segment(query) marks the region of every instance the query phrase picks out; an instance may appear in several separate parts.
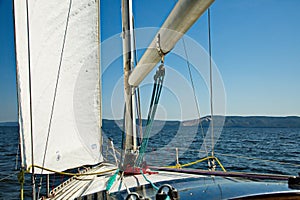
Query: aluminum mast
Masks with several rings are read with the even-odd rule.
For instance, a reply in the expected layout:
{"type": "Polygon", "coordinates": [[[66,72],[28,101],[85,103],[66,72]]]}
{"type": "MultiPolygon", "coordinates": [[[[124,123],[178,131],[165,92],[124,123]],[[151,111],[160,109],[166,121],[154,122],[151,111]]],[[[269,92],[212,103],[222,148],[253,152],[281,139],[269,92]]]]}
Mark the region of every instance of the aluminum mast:
{"type": "Polygon", "coordinates": [[[133,40],[134,42],[133,33],[133,27],[132,4],[132,0],[122,0],[122,27],[123,49],[123,55],[124,77],[124,87],[125,109],[125,131],[126,135],[125,144],[123,147],[123,150],[125,154],[125,158],[126,163],[123,164],[124,167],[126,167],[127,163],[131,163],[132,159],[130,157],[134,156],[137,150],[137,145],[136,126],[135,103],[135,88],[129,85],[128,81],[130,73],[132,72],[134,64],[134,49],[133,40]]]}

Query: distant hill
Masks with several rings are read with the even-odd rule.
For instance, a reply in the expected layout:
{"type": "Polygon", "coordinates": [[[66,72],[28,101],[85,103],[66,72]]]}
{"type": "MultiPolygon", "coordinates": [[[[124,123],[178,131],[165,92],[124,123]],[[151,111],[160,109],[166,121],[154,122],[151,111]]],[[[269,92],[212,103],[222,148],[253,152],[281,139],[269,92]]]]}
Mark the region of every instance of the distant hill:
{"type": "Polygon", "coordinates": [[[0,122],[0,126],[18,126],[18,122],[0,122]]]}
{"type": "MultiPolygon", "coordinates": [[[[253,128],[300,128],[300,117],[295,116],[281,117],[256,116],[226,116],[225,119],[224,127],[230,127],[253,128]]],[[[156,126],[160,127],[163,126],[179,126],[180,124],[184,126],[199,126],[199,119],[195,119],[193,120],[188,120],[180,122],[181,121],[169,121],[155,120],[153,124],[154,128],[156,126]]],[[[110,127],[110,128],[117,127],[123,127],[123,120],[111,120],[103,119],[103,126],[110,127]]],[[[202,126],[206,127],[210,125],[211,118],[207,116],[201,119],[202,126]]],[[[0,122],[0,126],[18,126],[18,122],[0,122]]],[[[214,125],[218,126],[220,123],[221,116],[215,116],[214,125]]],[[[146,121],[147,120],[143,119],[143,126],[146,126],[146,121]]]]}
{"type": "MultiPolygon", "coordinates": [[[[239,116],[227,116],[225,119],[224,127],[233,127],[254,128],[300,128],[300,117],[293,116],[285,117],[278,117],[256,116],[245,116],[247,117],[239,116]]],[[[190,120],[182,122],[184,126],[194,126],[198,124],[200,120],[196,119],[198,120],[190,120]]],[[[201,117],[202,126],[209,126],[211,120],[210,117],[203,117],[202,119],[201,117]]],[[[217,123],[216,122],[217,125],[220,120],[220,116],[216,116],[215,119],[217,123]]]]}
{"type": "MultiPolygon", "coordinates": [[[[107,127],[114,128],[118,127],[121,128],[123,127],[123,120],[119,120],[103,119],[102,122],[103,127],[107,127]]],[[[180,125],[180,121],[168,121],[158,120],[154,120],[153,125],[153,127],[171,126],[178,126],[180,125]]],[[[145,127],[147,123],[147,121],[148,120],[144,119],[142,121],[143,126],[145,127]]],[[[138,119],[137,122],[138,124],[138,119]]]]}
{"type": "MultiPolygon", "coordinates": [[[[224,127],[230,127],[253,128],[300,128],[300,117],[295,116],[281,117],[257,116],[226,116],[223,128],[224,127]]],[[[188,120],[180,122],[181,121],[167,121],[155,120],[152,127],[159,126],[157,127],[166,126],[179,126],[180,124],[183,126],[198,126],[200,119],[195,119],[193,120],[188,120]]],[[[119,127],[123,127],[123,120],[103,120],[103,125],[114,125],[119,127]]],[[[211,120],[210,116],[208,116],[201,118],[202,127],[209,127],[211,120]]],[[[214,126],[220,126],[223,118],[222,116],[214,116],[214,126]]],[[[146,124],[146,120],[143,119],[143,126],[147,125],[146,124]]]]}

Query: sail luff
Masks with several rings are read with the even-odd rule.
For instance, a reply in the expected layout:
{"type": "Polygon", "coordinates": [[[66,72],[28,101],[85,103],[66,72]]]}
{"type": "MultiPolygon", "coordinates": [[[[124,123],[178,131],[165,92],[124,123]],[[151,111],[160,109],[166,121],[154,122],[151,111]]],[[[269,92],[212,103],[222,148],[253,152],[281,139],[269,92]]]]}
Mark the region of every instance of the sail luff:
{"type": "MultiPolygon", "coordinates": [[[[22,132],[22,125],[19,121],[19,120],[21,117],[20,101],[19,100],[20,96],[19,85],[18,68],[17,63],[18,62],[16,58],[18,57],[16,56],[15,57],[16,69],[16,75],[15,73],[16,79],[17,102],[18,104],[17,109],[18,123],[20,132],[22,132]]],[[[24,166],[22,160],[23,148],[21,148],[23,142],[21,141],[23,140],[21,136],[21,134],[19,134],[19,144],[18,142],[19,148],[17,149],[20,149],[21,165],[21,166],[19,167],[24,168],[24,166]]],[[[15,9],[14,1],[12,2],[13,14],[13,20],[14,24],[13,28],[14,28],[14,34],[16,31],[15,22],[15,14],[14,16],[15,11],[16,7],[15,9]]],[[[14,46],[15,44],[14,49],[15,56],[16,54],[17,54],[16,47],[15,43],[14,46]]],[[[14,41],[16,41],[15,33],[14,36],[14,41]]]]}
{"type": "Polygon", "coordinates": [[[101,11],[100,0],[98,0],[97,3],[97,15],[99,16],[97,22],[97,28],[98,32],[97,45],[98,53],[97,57],[98,65],[98,90],[99,98],[98,96],[99,102],[99,125],[100,145],[99,154],[103,153],[102,152],[103,143],[102,130],[102,87],[102,80],[101,65],[100,60],[101,62],[101,44],[100,46],[101,40],[101,30],[100,32],[101,26],[101,19],[100,21],[101,11]]]}
{"type": "Polygon", "coordinates": [[[133,86],[138,86],[141,82],[147,75],[156,65],[161,59],[161,56],[157,49],[157,38],[159,34],[160,36],[159,47],[162,52],[167,53],[174,47],[177,42],[187,31],[204,12],[213,2],[215,0],[179,0],[164,23],[151,43],[143,55],[136,67],[131,74],[129,78],[129,84],[133,86]]]}
{"type": "Polygon", "coordinates": [[[29,126],[25,126],[25,124],[30,124],[30,121],[28,117],[23,115],[23,112],[29,112],[29,106],[25,107],[24,108],[24,104],[29,105],[29,96],[28,91],[23,90],[20,86],[21,82],[27,85],[28,83],[29,77],[27,65],[28,64],[27,33],[26,26],[27,28],[27,20],[26,1],[19,1],[21,2],[14,1],[13,9],[14,13],[14,22],[15,38],[14,36],[15,42],[16,76],[17,83],[18,105],[18,119],[20,135],[20,140],[21,162],[21,166],[25,168],[26,155],[28,155],[28,148],[25,147],[26,139],[25,141],[24,134],[26,132],[30,132],[29,126]],[[18,32],[22,32],[23,34],[18,36],[15,34],[18,32]],[[27,67],[21,67],[22,64],[27,67]],[[20,26],[21,23],[24,26],[20,26]],[[21,51],[23,53],[17,53],[21,51]]]}

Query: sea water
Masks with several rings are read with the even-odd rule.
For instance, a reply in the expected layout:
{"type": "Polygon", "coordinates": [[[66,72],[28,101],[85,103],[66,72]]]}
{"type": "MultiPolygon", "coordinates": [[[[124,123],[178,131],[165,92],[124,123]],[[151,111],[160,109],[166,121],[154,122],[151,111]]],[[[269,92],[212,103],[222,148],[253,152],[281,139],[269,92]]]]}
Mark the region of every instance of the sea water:
{"type": "MultiPolygon", "coordinates": [[[[224,128],[214,147],[215,156],[219,159],[227,171],[238,171],[260,173],[269,173],[278,174],[297,175],[300,171],[300,128],[224,128]]],[[[154,153],[155,160],[149,160],[149,164],[157,164],[161,163],[169,165],[176,165],[176,154],[175,147],[172,142],[176,135],[183,135],[177,143],[179,147],[179,161],[182,164],[188,163],[200,159],[199,150],[203,141],[202,130],[198,127],[195,135],[191,134],[195,129],[195,127],[181,127],[174,125],[166,125],[160,128],[154,127],[151,135],[146,153],[154,153]],[[187,141],[189,141],[188,148],[180,148],[187,141]],[[163,152],[165,153],[160,153],[161,148],[163,152]]],[[[18,127],[0,127],[0,133],[1,137],[0,144],[0,199],[19,199],[19,191],[20,185],[17,178],[20,160],[18,160],[19,155],[18,142],[19,144],[18,127]]],[[[113,138],[114,143],[117,149],[121,149],[122,133],[121,128],[112,123],[104,123],[103,131],[106,139],[109,137],[113,138]]],[[[25,185],[25,199],[31,199],[31,191],[30,176],[27,174],[25,185]]],[[[53,188],[55,183],[67,178],[56,174],[49,183],[53,188]]],[[[203,162],[191,167],[204,169],[207,168],[207,163],[203,162]]],[[[204,128],[205,134],[208,128],[204,128]]]]}

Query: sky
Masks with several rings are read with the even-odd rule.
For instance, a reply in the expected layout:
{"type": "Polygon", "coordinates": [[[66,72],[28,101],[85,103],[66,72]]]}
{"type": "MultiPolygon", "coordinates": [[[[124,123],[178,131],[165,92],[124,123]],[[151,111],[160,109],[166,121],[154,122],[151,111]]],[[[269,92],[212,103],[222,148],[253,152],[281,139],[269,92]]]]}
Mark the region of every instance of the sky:
{"type": "MultiPolygon", "coordinates": [[[[216,0],[211,7],[211,28],[212,58],[215,64],[214,81],[219,82],[214,85],[214,103],[222,99],[221,103],[224,107],[222,114],[248,116],[258,115],[269,116],[300,116],[300,22],[300,1],[294,0],[216,0]],[[219,91],[224,92],[225,101],[219,95],[219,91]]],[[[175,120],[192,119],[197,117],[196,107],[185,58],[180,58],[176,53],[172,53],[166,57],[166,78],[157,115],[157,119],[170,119],[175,120]],[[184,83],[178,83],[181,78],[184,83]]],[[[0,0],[0,121],[17,121],[17,106],[13,19],[12,10],[12,0],[0,0]]],[[[103,87],[103,118],[121,118],[123,110],[122,81],[122,59],[115,59],[109,66],[102,68],[103,87]]],[[[133,8],[136,28],[157,27],[161,25],[176,2],[175,0],[153,1],[140,0],[134,2],[133,8]]],[[[119,39],[121,27],[120,2],[115,0],[101,0],[101,41],[109,43],[112,39],[119,39]]],[[[192,72],[197,100],[199,104],[201,117],[210,113],[209,104],[209,86],[206,79],[208,66],[202,71],[197,71],[197,66],[192,66],[192,72]]],[[[199,57],[204,55],[208,48],[208,36],[207,13],[205,13],[186,34],[185,38],[186,44],[192,41],[203,48],[204,53],[199,51],[199,57]]],[[[142,105],[143,116],[146,116],[151,94],[152,87],[151,82],[155,69],[141,87],[142,105]]],[[[137,46],[144,46],[140,43],[152,40],[152,35],[142,34],[137,34],[137,46]]],[[[118,45],[113,48],[102,49],[102,56],[122,48],[118,45]]],[[[198,52],[190,50],[187,57],[191,57],[198,52]]],[[[145,49],[141,48],[137,53],[139,59],[145,49]]],[[[177,48],[182,47],[183,42],[179,41],[177,48]]]]}

